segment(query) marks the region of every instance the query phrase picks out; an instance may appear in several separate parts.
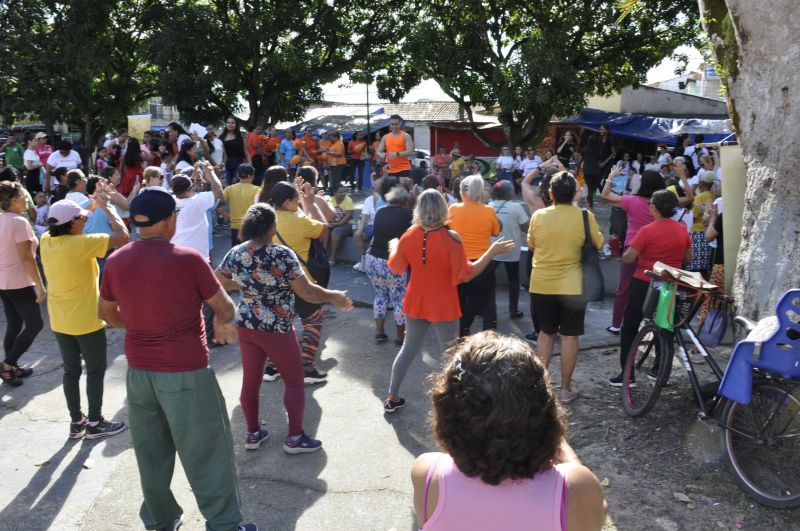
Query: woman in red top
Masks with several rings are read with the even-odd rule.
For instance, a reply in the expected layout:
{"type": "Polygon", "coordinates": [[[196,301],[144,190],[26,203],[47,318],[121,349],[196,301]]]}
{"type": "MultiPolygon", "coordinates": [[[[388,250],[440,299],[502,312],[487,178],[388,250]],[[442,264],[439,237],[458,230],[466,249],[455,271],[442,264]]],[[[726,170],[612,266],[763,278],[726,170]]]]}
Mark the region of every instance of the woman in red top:
{"type": "MultiPolygon", "coordinates": [[[[660,190],[653,193],[649,202],[654,221],[641,228],[622,257],[622,261],[627,264],[637,262],[636,270],[630,286],[628,299],[621,330],[620,356],[621,366],[624,371],[626,358],[636,336],[643,317],[643,306],[650,284],[649,278],[644,272],[652,269],[655,262],[659,261],[675,268],[681,268],[685,264],[691,263],[691,243],[684,224],[671,219],[678,205],[678,198],[669,190],[660,190]]],[[[623,377],[621,372],[618,376],[609,379],[609,384],[616,387],[622,387],[623,377]]]]}
{"type": "Polygon", "coordinates": [[[511,251],[514,247],[514,241],[499,239],[477,260],[471,263],[467,258],[458,234],[446,228],[448,216],[446,199],[437,191],[429,188],[418,197],[413,217],[413,225],[400,239],[387,264],[394,274],[405,274],[409,267],[411,272],[403,303],[403,309],[406,316],[406,331],[403,344],[393,363],[389,394],[384,404],[384,411],[390,413],[405,405],[405,399],[398,397],[399,388],[412,361],[419,353],[428,328],[432,327],[442,350],[459,335],[459,319],[461,315],[457,286],[479,275],[491,262],[494,256],[511,251]]]}
{"type": "Polygon", "coordinates": [[[124,157],[120,161],[120,168],[121,179],[120,183],[117,187],[117,191],[124,196],[128,196],[131,192],[136,184],[141,182],[144,162],[140,145],[136,138],[129,137],[124,157]]]}

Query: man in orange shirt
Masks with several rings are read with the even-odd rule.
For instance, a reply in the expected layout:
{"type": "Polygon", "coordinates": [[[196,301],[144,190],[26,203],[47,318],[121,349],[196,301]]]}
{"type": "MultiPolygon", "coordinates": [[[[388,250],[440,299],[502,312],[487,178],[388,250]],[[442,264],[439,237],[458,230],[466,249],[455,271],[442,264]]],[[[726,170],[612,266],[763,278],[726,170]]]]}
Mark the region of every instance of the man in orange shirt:
{"type": "Polygon", "coordinates": [[[347,161],[345,153],[345,148],[341,138],[341,133],[338,131],[334,131],[331,136],[332,138],[332,145],[327,149],[328,158],[328,162],[330,169],[330,192],[332,196],[340,186],[347,167],[347,161]]]}
{"type": "Polygon", "coordinates": [[[313,136],[311,126],[305,128],[303,136],[298,140],[299,144],[299,155],[303,158],[312,161],[314,166],[318,166],[318,142],[313,136]]]}
{"type": "MultiPolygon", "coordinates": [[[[483,204],[484,180],[480,175],[473,175],[462,180],[460,184],[461,197],[463,202],[450,205],[448,211],[448,226],[458,233],[461,238],[466,256],[472,261],[479,259],[490,247],[494,236],[498,236],[502,227],[493,207],[483,204]]],[[[460,324],[460,333],[462,337],[470,334],[470,327],[476,315],[481,314],[483,321],[483,330],[496,329],[495,281],[494,261],[486,270],[468,282],[459,285],[458,290],[462,313],[460,324]]]]}
{"type": "Polygon", "coordinates": [[[389,174],[394,177],[410,177],[411,167],[411,158],[414,154],[414,144],[413,139],[410,134],[402,131],[402,119],[398,114],[390,116],[389,123],[390,131],[381,139],[381,143],[378,149],[378,159],[385,157],[389,170],[389,174]]]}

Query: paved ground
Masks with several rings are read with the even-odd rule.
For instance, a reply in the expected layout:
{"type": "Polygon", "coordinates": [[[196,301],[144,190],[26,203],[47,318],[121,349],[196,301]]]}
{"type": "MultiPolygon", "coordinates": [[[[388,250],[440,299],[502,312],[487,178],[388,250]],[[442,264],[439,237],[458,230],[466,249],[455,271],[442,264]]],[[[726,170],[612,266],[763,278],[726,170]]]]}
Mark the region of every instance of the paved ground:
{"type": "MultiPolygon", "coordinates": [[[[211,354],[232,420],[245,519],[258,522],[262,529],[414,529],[409,468],[414,456],[435,448],[424,421],[428,410],[425,375],[437,366],[439,357],[432,339],[423,357],[412,366],[402,390],[410,404],[398,414],[384,418],[381,403],[387,389],[390,366],[398,349],[391,343],[374,345],[370,287],[366,277],[346,266],[336,266],[333,285],[347,287],[359,306],[347,315],[329,309],[323,329],[322,369],[331,371],[329,383],[307,388],[305,429],[325,442],[323,451],[311,455],[287,456],[280,448],[287,429],[280,381],[262,386],[262,417],[268,420],[274,436],[258,452],[244,452],[242,439],[244,427],[238,399],[241,377],[238,347],[228,346],[216,349],[211,354]]],[[[70,441],[66,438],[69,420],[61,388],[61,358],[52,334],[47,327],[21,361],[35,369],[35,375],[18,388],[0,387],[0,440],[6,459],[0,492],[0,530],[141,529],[138,512],[141,499],[137,472],[128,431],[104,441],[70,441]]],[[[127,364],[122,351],[123,332],[109,329],[108,367],[103,412],[108,419],[127,420],[124,378],[127,364]]],[[[613,339],[603,331],[609,320],[610,300],[589,309],[584,346],[610,345],[613,339]]],[[[186,512],[185,530],[203,529],[203,521],[181,469],[176,470],[172,488],[186,512]]],[[[523,335],[531,331],[525,292],[521,296],[524,319],[509,322],[505,290],[498,290],[500,331],[523,335]]]]}

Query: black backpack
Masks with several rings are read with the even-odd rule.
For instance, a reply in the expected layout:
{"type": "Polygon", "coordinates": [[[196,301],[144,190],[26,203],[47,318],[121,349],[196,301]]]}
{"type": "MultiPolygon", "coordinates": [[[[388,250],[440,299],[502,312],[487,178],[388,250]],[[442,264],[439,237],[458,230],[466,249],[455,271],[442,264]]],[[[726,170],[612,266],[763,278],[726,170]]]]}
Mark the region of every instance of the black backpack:
{"type": "MultiPolygon", "coordinates": [[[[331,272],[327,254],[324,246],[319,239],[313,239],[311,242],[308,255],[308,260],[303,260],[298,254],[297,256],[302,265],[305,266],[318,285],[324,288],[328,286],[331,272]]],[[[291,248],[283,239],[280,233],[276,233],[278,238],[284,246],[291,248]]]]}

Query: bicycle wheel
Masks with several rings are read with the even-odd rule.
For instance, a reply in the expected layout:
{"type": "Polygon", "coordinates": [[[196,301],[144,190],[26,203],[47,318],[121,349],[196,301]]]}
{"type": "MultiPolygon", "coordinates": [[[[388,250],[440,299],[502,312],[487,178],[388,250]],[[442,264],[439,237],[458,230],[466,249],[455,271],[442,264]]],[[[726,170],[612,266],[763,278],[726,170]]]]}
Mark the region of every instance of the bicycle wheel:
{"type": "Polygon", "coordinates": [[[741,489],[761,503],[774,508],[790,508],[800,506],[800,410],[800,387],[773,382],[764,381],[759,383],[754,382],[751,403],[744,405],[729,400],[725,405],[719,418],[723,428],[722,436],[727,460],[736,481],[741,489]]]}
{"type": "Polygon", "coordinates": [[[671,368],[673,350],[671,336],[653,323],[647,323],[640,329],[627,358],[625,367],[623,371],[623,407],[628,414],[634,417],[642,417],[650,411],[658,399],[661,389],[666,382],[671,368]]]}

